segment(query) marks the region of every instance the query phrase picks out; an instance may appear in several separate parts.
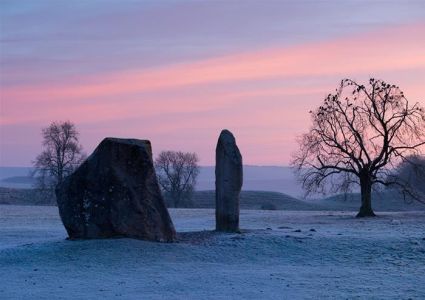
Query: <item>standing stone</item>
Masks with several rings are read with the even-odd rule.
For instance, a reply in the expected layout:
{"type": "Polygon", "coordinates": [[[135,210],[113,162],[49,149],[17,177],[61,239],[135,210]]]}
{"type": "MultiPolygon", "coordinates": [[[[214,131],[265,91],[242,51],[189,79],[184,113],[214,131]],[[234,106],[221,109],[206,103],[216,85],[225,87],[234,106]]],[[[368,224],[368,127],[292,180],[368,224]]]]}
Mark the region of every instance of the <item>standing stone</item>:
{"type": "Polygon", "coordinates": [[[56,189],[57,201],[61,218],[70,238],[104,238],[121,236],[156,241],[174,241],[176,236],[175,230],[160,191],[152,159],[151,141],[131,139],[105,138],[98,146],[90,157],[56,189]]]}
{"type": "Polygon", "coordinates": [[[216,149],[216,166],[215,170],[216,180],[216,230],[219,231],[235,232],[239,231],[239,225],[240,195],[243,179],[242,157],[238,148],[233,134],[227,130],[223,130],[219,137],[216,149]]]}

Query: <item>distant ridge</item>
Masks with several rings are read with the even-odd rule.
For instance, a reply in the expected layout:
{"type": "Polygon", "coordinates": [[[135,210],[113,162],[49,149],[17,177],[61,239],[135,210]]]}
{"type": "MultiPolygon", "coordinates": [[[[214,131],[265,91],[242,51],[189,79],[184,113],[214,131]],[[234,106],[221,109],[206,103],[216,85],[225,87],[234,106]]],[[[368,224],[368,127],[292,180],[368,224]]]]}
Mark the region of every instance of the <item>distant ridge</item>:
{"type": "MultiPolygon", "coordinates": [[[[242,191],[240,201],[240,209],[247,209],[270,210],[322,210],[321,206],[314,203],[308,203],[285,194],[277,192],[263,191],[242,191]]],[[[193,208],[215,208],[215,190],[208,190],[206,191],[195,191],[193,199],[193,208]]]]}
{"type": "MultiPolygon", "coordinates": [[[[372,193],[372,208],[378,212],[381,211],[402,211],[425,210],[425,204],[419,202],[412,199],[403,199],[403,196],[399,192],[392,190],[394,191],[385,191],[372,193]]],[[[346,194],[340,194],[321,199],[308,201],[311,203],[315,203],[328,210],[333,210],[356,211],[359,209],[361,201],[361,197],[359,193],[350,193],[346,194]]]]}
{"type": "MultiPolygon", "coordinates": [[[[258,166],[244,165],[244,177],[243,190],[258,190],[284,193],[293,197],[297,197],[302,195],[302,191],[294,176],[290,167],[280,166],[258,166]]],[[[28,167],[0,167],[0,187],[17,188],[32,188],[32,184],[31,179],[16,178],[19,177],[27,177],[32,168],[28,167]]],[[[201,166],[197,182],[196,190],[200,191],[205,190],[215,190],[215,166],[201,166]]]]}
{"type": "Polygon", "coordinates": [[[0,181],[7,178],[11,177],[22,176],[28,176],[30,172],[33,169],[30,167],[0,167],[0,181]]]}
{"type": "MultiPolygon", "coordinates": [[[[243,165],[244,179],[242,190],[266,191],[283,193],[294,197],[298,197],[303,194],[301,187],[295,177],[291,168],[286,166],[263,166],[243,165]]],[[[215,190],[215,166],[206,166],[200,168],[200,173],[197,181],[197,185],[196,189],[199,191],[208,190],[215,190]]]]}
{"type": "MultiPolygon", "coordinates": [[[[338,195],[322,199],[310,200],[301,200],[282,193],[266,191],[242,191],[240,206],[242,210],[277,210],[300,211],[350,211],[357,212],[360,206],[360,195],[355,193],[344,195],[338,195]]],[[[0,204],[23,205],[57,205],[53,196],[44,196],[32,189],[16,189],[0,187],[0,204]]],[[[374,195],[372,205],[377,213],[387,211],[421,211],[425,210],[425,205],[418,202],[405,202],[397,193],[392,191],[374,195]]],[[[187,207],[194,208],[215,208],[215,190],[208,190],[206,191],[195,191],[193,199],[193,204],[187,207]]]]}
{"type": "Polygon", "coordinates": [[[29,175],[32,168],[26,167],[0,167],[0,187],[15,188],[23,188],[25,189],[32,188],[35,180],[31,177],[29,175]]]}
{"type": "Polygon", "coordinates": [[[8,177],[1,180],[2,182],[6,183],[10,183],[27,184],[34,184],[35,182],[34,178],[30,176],[14,176],[12,177],[8,177]]]}

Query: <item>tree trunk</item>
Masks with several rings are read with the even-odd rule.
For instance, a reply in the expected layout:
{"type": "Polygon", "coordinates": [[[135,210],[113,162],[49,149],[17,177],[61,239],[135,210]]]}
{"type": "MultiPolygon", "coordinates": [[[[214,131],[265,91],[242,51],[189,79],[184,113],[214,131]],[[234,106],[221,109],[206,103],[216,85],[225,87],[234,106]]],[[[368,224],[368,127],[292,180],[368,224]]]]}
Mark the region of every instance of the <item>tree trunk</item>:
{"type": "Polygon", "coordinates": [[[172,192],[172,199],[174,204],[174,208],[179,208],[180,206],[180,199],[178,190],[174,188],[172,192]]]}
{"type": "Polygon", "coordinates": [[[372,181],[369,175],[364,175],[360,177],[361,195],[361,205],[360,210],[356,217],[372,217],[376,216],[372,209],[371,202],[372,181]]]}

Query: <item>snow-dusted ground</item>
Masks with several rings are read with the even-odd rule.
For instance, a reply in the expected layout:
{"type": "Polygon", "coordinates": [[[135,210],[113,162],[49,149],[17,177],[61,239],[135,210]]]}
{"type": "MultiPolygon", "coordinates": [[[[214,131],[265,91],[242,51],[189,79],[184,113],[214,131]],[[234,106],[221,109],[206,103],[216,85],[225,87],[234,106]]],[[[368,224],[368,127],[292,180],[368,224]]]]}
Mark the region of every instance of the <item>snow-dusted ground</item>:
{"type": "Polygon", "coordinates": [[[65,240],[66,234],[59,219],[56,207],[14,206],[0,206],[0,299],[254,299],[425,299],[425,212],[382,213],[377,219],[360,220],[353,217],[353,213],[262,211],[242,211],[241,217],[242,234],[220,234],[210,231],[214,225],[214,210],[179,209],[170,211],[180,238],[180,243],[164,244],[128,239],[73,241],[65,240]]]}

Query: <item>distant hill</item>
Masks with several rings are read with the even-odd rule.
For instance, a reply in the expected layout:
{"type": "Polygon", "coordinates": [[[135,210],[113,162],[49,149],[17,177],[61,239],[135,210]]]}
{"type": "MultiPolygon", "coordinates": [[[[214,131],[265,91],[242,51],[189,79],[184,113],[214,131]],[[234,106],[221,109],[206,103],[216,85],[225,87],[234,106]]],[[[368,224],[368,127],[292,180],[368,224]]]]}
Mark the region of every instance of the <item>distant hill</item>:
{"type": "MultiPolygon", "coordinates": [[[[285,194],[275,192],[259,191],[242,191],[241,196],[241,209],[252,209],[275,210],[322,210],[319,206],[313,203],[307,203],[285,194]]],[[[17,189],[0,187],[0,204],[27,205],[56,205],[54,195],[46,196],[33,189],[17,189]]],[[[194,208],[215,208],[215,191],[209,190],[211,191],[197,191],[194,193],[193,204],[189,207],[194,208]]]]}
{"type": "Polygon", "coordinates": [[[2,183],[10,183],[23,184],[27,184],[31,185],[35,183],[35,179],[33,177],[29,176],[15,176],[13,177],[8,177],[4,179],[1,180],[2,183]]]}
{"type": "Polygon", "coordinates": [[[12,177],[9,177],[2,180],[0,180],[0,187],[10,188],[23,189],[29,189],[34,188],[35,180],[33,177],[27,176],[16,176],[12,177]]]}
{"type": "MultiPolygon", "coordinates": [[[[278,166],[257,166],[243,165],[243,174],[244,180],[242,189],[246,191],[262,191],[279,192],[295,197],[302,195],[302,190],[294,175],[292,170],[290,167],[278,166]]],[[[215,167],[213,166],[200,167],[200,173],[198,177],[196,189],[200,191],[205,190],[215,190],[215,167]]]]}
{"type": "MultiPolygon", "coordinates": [[[[396,191],[383,191],[373,193],[372,198],[372,206],[375,211],[402,211],[425,210],[425,205],[412,199],[403,199],[402,195],[396,191]]],[[[361,197],[359,193],[349,193],[347,194],[341,194],[322,199],[310,200],[309,203],[315,203],[327,210],[358,211],[361,203],[361,197]]]]}
{"type": "MultiPolygon", "coordinates": [[[[291,196],[282,193],[265,191],[242,191],[241,196],[240,205],[241,209],[274,210],[305,211],[313,210],[314,211],[358,211],[360,206],[360,195],[355,193],[344,195],[338,195],[322,199],[310,200],[300,200],[291,196]]],[[[56,201],[53,194],[46,196],[33,189],[16,189],[0,187],[0,204],[25,205],[56,205],[56,201]]],[[[374,209],[377,213],[384,211],[404,211],[425,210],[425,205],[418,202],[407,202],[403,200],[397,192],[384,192],[379,194],[374,194],[372,205],[374,209]]],[[[215,190],[209,190],[207,191],[197,191],[194,193],[193,204],[189,207],[194,208],[215,208],[215,190]]]]}
{"type": "Polygon", "coordinates": [[[35,180],[31,177],[29,175],[32,168],[26,167],[0,167],[0,187],[13,188],[20,188],[25,189],[32,188],[35,180]]]}
{"type": "MultiPolygon", "coordinates": [[[[250,166],[244,165],[244,177],[243,190],[252,190],[278,192],[286,194],[295,197],[301,196],[302,192],[300,185],[296,181],[292,171],[289,167],[275,166],[250,166]]],[[[0,187],[17,188],[32,188],[32,181],[28,177],[28,175],[32,168],[28,167],[0,167],[0,187]],[[26,180],[22,177],[27,177],[26,180]]],[[[198,177],[196,189],[200,191],[205,190],[215,190],[215,166],[202,166],[198,177]]]]}
{"type": "Polygon", "coordinates": [[[7,178],[12,177],[28,176],[32,168],[28,167],[0,167],[0,181],[7,178]]]}
{"type": "MultiPolygon", "coordinates": [[[[357,211],[360,206],[360,196],[357,192],[344,195],[336,195],[321,199],[307,200],[299,200],[302,191],[289,167],[259,166],[244,166],[244,180],[241,197],[241,209],[273,209],[296,210],[326,210],[357,211]]],[[[37,196],[32,187],[33,179],[27,176],[32,168],[24,167],[0,167],[0,203],[21,204],[47,204],[55,203],[55,200],[37,196]]],[[[425,205],[414,201],[404,201],[401,195],[391,190],[373,194],[372,206],[377,212],[386,211],[425,210],[425,205]]],[[[194,206],[202,208],[213,208],[215,199],[214,193],[215,185],[215,168],[212,166],[200,167],[200,174],[198,178],[197,190],[194,196],[194,206]]]]}
{"type": "MultiPolygon", "coordinates": [[[[241,191],[240,208],[243,209],[253,209],[276,210],[323,210],[320,206],[314,203],[310,203],[302,201],[288,195],[276,192],[262,191],[241,191]]],[[[195,191],[193,199],[193,207],[198,208],[215,208],[215,190],[210,190],[208,191],[195,191]]]]}

